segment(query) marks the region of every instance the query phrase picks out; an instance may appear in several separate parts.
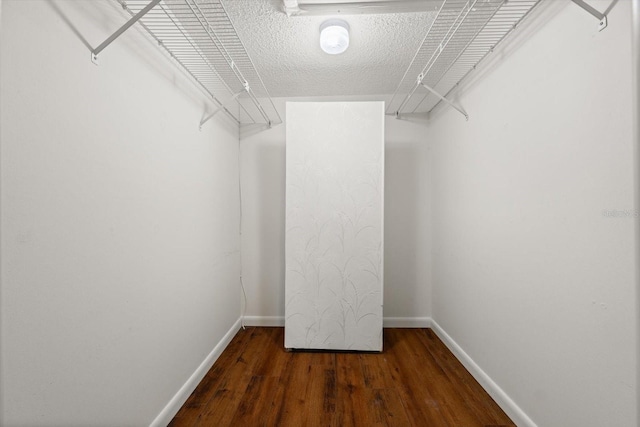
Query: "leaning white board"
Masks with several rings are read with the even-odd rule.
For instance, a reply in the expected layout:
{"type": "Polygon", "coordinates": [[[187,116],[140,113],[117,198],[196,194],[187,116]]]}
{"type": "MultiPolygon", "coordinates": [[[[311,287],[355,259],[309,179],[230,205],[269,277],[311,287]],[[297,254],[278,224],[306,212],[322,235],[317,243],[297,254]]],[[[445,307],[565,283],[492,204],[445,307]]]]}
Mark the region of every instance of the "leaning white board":
{"type": "Polygon", "coordinates": [[[286,106],[286,236],[285,241],[286,263],[285,288],[285,347],[292,349],[313,349],[382,351],[383,311],[384,102],[289,102],[286,106]]]}

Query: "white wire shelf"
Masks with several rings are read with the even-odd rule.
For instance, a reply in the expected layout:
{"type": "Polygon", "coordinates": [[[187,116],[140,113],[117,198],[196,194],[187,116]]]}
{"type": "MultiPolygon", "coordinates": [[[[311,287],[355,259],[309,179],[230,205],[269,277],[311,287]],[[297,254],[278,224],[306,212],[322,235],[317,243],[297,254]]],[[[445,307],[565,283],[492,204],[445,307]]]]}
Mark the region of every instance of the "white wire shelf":
{"type": "Polygon", "coordinates": [[[214,111],[201,121],[201,126],[216,113],[223,111],[240,124],[261,124],[270,126],[282,123],[282,119],[277,111],[265,86],[245,48],[238,36],[221,0],[161,0],[152,6],[149,0],[116,0],[124,9],[132,15],[132,22],[136,22],[146,30],[213,100],[217,107],[214,111]],[[234,103],[238,103],[239,109],[229,107],[234,103]],[[134,19],[140,13],[139,21],[134,19]]]}
{"type": "Polygon", "coordinates": [[[541,0],[445,0],[441,6],[436,17],[387,106],[386,113],[398,116],[405,114],[420,114],[429,112],[442,101],[446,102],[468,117],[465,111],[453,103],[449,97],[457,85],[523,20],[541,0]]]}

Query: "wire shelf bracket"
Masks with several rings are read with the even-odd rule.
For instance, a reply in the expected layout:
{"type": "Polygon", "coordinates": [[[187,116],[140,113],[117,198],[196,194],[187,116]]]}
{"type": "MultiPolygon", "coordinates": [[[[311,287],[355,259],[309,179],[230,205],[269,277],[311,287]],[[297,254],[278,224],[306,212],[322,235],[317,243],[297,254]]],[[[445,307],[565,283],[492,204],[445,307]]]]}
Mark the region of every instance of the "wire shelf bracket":
{"type": "Polygon", "coordinates": [[[211,113],[200,121],[199,130],[202,130],[202,126],[209,120],[215,116],[219,112],[226,108],[226,106],[237,99],[242,94],[249,91],[249,86],[247,82],[245,88],[245,89],[234,94],[230,99],[223,103],[219,106],[211,113]]]}
{"type": "Polygon", "coordinates": [[[587,3],[583,0],[572,0],[572,2],[583,9],[587,12],[592,15],[599,20],[598,31],[601,31],[607,27],[608,23],[606,14],[600,12],[596,9],[587,3]]]}
{"type": "Polygon", "coordinates": [[[130,19],[97,47],[91,51],[91,58],[94,63],[98,64],[98,55],[119,37],[136,23],[144,29],[148,35],[194,83],[214,104],[214,111],[200,121],[200,127],[221,111],[230,117],[239,125],[266,125],[269,129],[273,124],[282,124],[282,119],[234,26],[225,8],[223,0],[112,0],[117,3],[130,15],[130,19]]]}
{"type": "Polygon", "coordinates": [[[436,106],[443,103],[455,109],[469,119],[468,113],[459,105],[452,101],[454,92],[463,80],[476,69],[477,65],[501,43],[542,0],[443,0],[437,14],[427,30],[423,40],[400,81],[391,99],[387,104],[386,115],[394,115],[399,119],[409,118],[428,117],[436,106]]]}
{"type": "Polygon", "coordinates": [[[152,9],[159,4],[161,0],[152,0],[149,4],[136,14],[117,30],[103,42],[99,46],[92,50],[91,55],[91,60],[98,66],[98,54],[101,52],[145,15],[152,9]]]}
{"type": "Polygon", "coordinates": [[[429,86],[423,83],[424,75],[421,74],[418,79],[418,84],[426,89],[431,93],[437,97],[442,101],[446,103],[452,107],[463,115],[468,122],[469,116],[465,110],[460,106],[457,105],[452,101],[448,99],[435,90],[429,86]]]}

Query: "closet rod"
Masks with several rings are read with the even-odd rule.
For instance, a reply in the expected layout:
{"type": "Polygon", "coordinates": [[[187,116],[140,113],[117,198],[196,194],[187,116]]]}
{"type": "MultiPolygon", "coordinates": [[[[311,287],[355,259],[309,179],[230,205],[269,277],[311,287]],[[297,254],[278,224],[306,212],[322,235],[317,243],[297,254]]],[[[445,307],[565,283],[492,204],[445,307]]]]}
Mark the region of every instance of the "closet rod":
{"type": "Polygon", "coordinates": [[[139,12],[123,25],[102,43],[96,48],[92,52],[92,61],[97,64],[97,55],[127,30],[157,5],[159,4],[161,0],[152,0],[148,5],[139,12]]]}

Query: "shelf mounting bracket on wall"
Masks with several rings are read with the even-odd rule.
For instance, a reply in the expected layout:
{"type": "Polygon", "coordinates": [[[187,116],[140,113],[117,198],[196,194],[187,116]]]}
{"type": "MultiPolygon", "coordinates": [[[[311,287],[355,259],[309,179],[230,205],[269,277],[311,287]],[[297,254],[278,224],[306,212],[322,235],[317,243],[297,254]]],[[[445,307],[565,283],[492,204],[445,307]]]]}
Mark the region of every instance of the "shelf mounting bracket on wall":
{"type": "MultiPolygon", "coordinates": [[[[476,69],[477,65],[483,61],[504,39],[516,29],[519,25],[542,0],[444,0],[435,19],[427,30],[423,41],[406,70],[386,108],[386,114],[399,113],[401,117],[408,118],[417,113],[430,113],[437,105],[444,104],[453,105],[448,101],[454,99],[453,90],[476,69]],[[422,74],[421,83],[417,83],[416,78],[422,74]]],[[[467,117],[466,112],[455,106],[457,110],[467,117]]]]}
{"type": "Polygon", "coordinates": [[[469,117],[466,111],[462,107],[457,105],[453,102],[442,95],[431,87],[423,83],[424,75],[423,73],[418,76],[417,83],[418,85],[423,87],[441,100],[449,105],[459,112],[464,115],[465,118],[468,122],[469,117]]]}
{"type": "Polygon", "coordinates": [[[91,59],[97,66],[98,62],[98,54],[108,46],[121,35],[145,15],[152,9],[159,4],[161,0],[152,0],[149,4],[134,16],[130,19],[109,37],[102,43],[96,48],[91,51],[91,59]]]}
{"type": "Polygon", "coordinates": [[[601,13],[583,0],[572,0],[574,3],[592,15],[599,20],[598,29],[600,31],[607,27],[607,17],[605,13],[601,13]]]}
{"type": "MultiPolygon", "coordinates": [[[[245,81],[243,85],[244,87],[242,90],[234,94],[225,102],[220,104],[217,109],[207,116],[200,121],[199,129],[202,130],[202,126],[209,120],[212,118],[229,104],[234,101],[242,94],[246,92],[249,93],[250,88],[248,82],[245,81]]],[[[269,127],[271,124],[269,121],[269,127]]]]}

